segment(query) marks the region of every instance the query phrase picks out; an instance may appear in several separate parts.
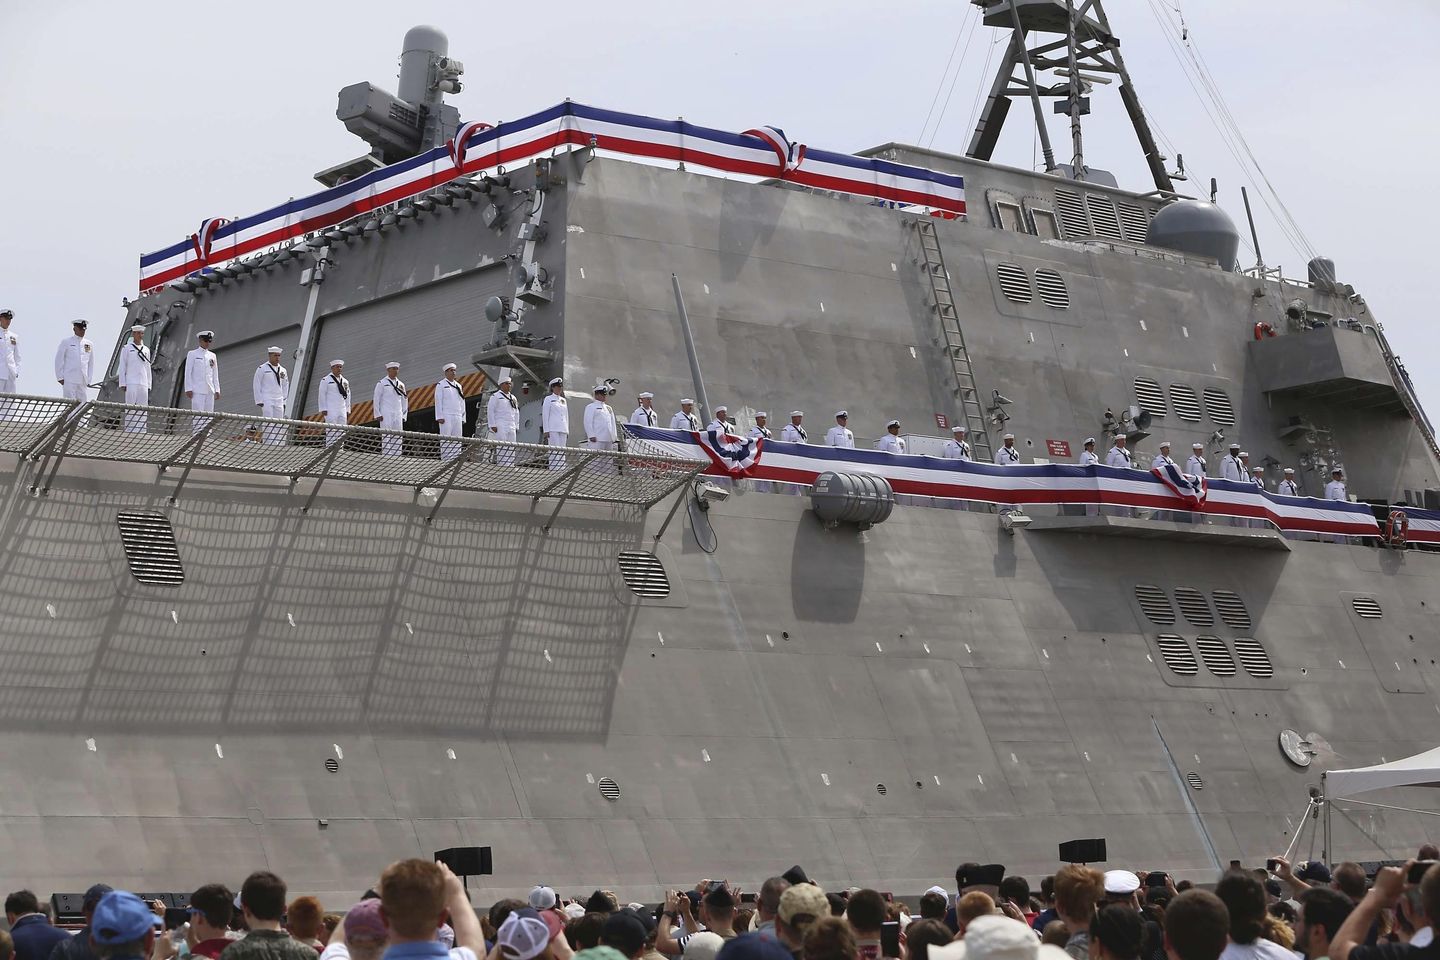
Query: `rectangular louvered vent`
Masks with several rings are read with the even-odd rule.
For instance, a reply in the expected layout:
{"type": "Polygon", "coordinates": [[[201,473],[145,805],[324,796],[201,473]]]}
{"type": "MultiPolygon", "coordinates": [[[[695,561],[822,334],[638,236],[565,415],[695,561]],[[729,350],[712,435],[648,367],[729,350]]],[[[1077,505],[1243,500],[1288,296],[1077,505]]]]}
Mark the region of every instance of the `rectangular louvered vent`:
{"type": "Polygon", "coordinates": [[[1243,601],[1236,593],[1226,590],[1216,590],[1211,593],[1213,601],[1222,621],[1232,629],[1249,631],[1252,627],[1252,622],[1247,609],[1243,601]]]}
{"type": "Polygon", "coordinates": [[[1144,584],[1136,584],[1135,589],[1136,598],[1146,616],[1154,623],[1161,625],[1173,625],[1176,621],[1175,612],[1165,592],[1159,586],[1144,584]]]}
{"type": "Polygon", "coordinates": [[[1065,239],[1080,239],[1089,237],[1091,233],[1085,208],[1079,194],[1068,189],[1056,189],[1056,207],[1060,217],[1061,228],[1065,239]]]}
{"type": "Polygon", "coordinates": [[[649,599],[658,599],[667,597],[671,591],[664,565],[655,555],[639,551],[623,551],[618,556],[618,564],[627,586],[638,596],[649,599]]]}
{"type": "Polygon", "coordinates": [[[1268,654],[1261,643],[1257,639],[1246,637],[1236,637],[1233,641],[1237,657],[1247,673],[1254,677],[1261,679],[1267,679],[1272,677],[1274,673],[1273,665],[1268,654]]]}
{"type": "Polygon", "coordinates": [[[1040,297],[1041,301],[1052,308],[1065,309],[1069,307],[1070,301],[1066,284],[1062,275],[1056,271],[1039,267],[1035,272],[1035,285],[1040,297]]]}
{"type": "Polygon", "coordinates": [[[1144,209],[1136,205],[1122,201],[1118,201],[1117,206],[1125,238],[1132,243],[1145,243],[1147,238],[1149,221],[1144,209]]]}
{"type": "Polygon", "coordinates": [[[1164,394],[1158,382],[1152,379],[1141,377],[1137,377],[1134,382],[1137,405],[1144,411],[1157,418],[1166,416],[1167,409],[1164,394]]]}
{"type": "Polygon", "coordinates": [[[1206,410],[1211,420],[1218,425],[1232,425],[1236,422],[1233,407],[1229,397],[1222,389],[1206,387],[1203,391],[1206,410]]]}
{"type": "Polygon", "coordinates": [[[1085,199],[1096,236],[1109,240],[1121,241],[1125,239],[1121,229],[1114,205],[1108,197],[1094,194],[1087,194],[1085,199]]]}
{"type": "Polygon", "coordinates": [[[1157,645],[1166,664],[1174,673],[1180,676],[1190,677],[1198,675],[1198,663],[1188,644],[1181,636],[1162,634],[1157,637],[1157,645]]]}
{"type": "Polygon", "coordinates": [[[1201,409],[1199,399],[1192,388],[1184,384],[1172,384],[1170,388],[1170,398],[1179,419],[1198,423],[1201,419],[1201,409]]]}
{"type": "Polygon", "coordinates": [[[1176,587],[1175,592],[1175,598],[1185,619],[1196,626],[1213,626],[1214,619],[1204,594],[1194,588],[1184,587],[1176,587]]]}
{"type": "Polygon", "coordinates": [[[1033,293],[1028,275],[1022,267],[1011,263],[1001,263],[996,265],[996,275],[1001,289],[1007,299],[1019,303],[1030,303],[1033,299],[1033,293]]]}
{"type": "Polygon", "coordinates": [[[149,585],[178,586],[184,582],[184,572],[172,526],[168,518],[158,513],[122,511],[117,513],[117,523],[130,571],[138,582],[149,585]]]}
{"type": "Polygon", "coordinates": [[[1369,597],[1356,597],[1352,599],[1352,607],[1359,616],[1366,619],[1379,619],[1384,615],[1379,601],[1369,597]]]}
{"type": "Polygon", "coordinates": [[[1211,636],[1198,636],[1196,640],[1196,646],[1208,670],[1217,677],[1227,677],[1234,676],[1237,671],[1236,664],[1229,650],[1221,639],[1211,636]]]}

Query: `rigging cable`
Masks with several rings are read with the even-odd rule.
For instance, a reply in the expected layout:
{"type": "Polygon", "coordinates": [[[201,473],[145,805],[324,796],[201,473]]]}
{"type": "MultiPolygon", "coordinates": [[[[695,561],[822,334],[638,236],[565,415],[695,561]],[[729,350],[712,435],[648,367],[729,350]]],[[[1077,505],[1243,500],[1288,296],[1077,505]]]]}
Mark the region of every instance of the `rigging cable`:
{"type": "MultiPolygon", "coordinates": [[[[945,88],[945,81],[960,45],[961,40],[969,21],[964,19],[957,30],[955,39],[938,83],[924,122],[915,142],[918,144],[923,142],[924,136],[939,100],[941,91],[945,88]]],[[[977,8],[971,7],[969,12],[973,13],[977,8]]]]}
{"type": "Polygon", "coordinates": [[[943,104],[932,129],[929,140],[925,145],[929,147],[933,144],[945,116],[970,48],[976,34],[981,19],[977,12],[976,17],[971,20],[969,25],[970,29],[958,62],[943,104]]]}
{"type": "Polygon", "coordinates": [[[977,86],[976,94],[972,105],[972,109],[966,123],[966,129],[973,131],[976,118],[979,112],[981,100],[985,93],[985,88],[983,84],[983,78],[989,76],[989,71],[997,45],[1004,37],[998,36],[992,40],[981,75],[982,83],[977,86]]]}

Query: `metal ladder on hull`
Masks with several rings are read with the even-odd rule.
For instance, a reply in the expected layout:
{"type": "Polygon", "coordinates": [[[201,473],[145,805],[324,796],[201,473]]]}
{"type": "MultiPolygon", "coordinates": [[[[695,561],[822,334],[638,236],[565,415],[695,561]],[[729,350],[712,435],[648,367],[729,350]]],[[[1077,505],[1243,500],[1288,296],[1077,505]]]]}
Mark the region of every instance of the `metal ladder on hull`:
{"type": "Polygon", "coordinates": [[[935,227],[935,219],[924,215],[911,220],[919,245],[919,253],[914,259],[929,283],[929,303],[941,328],[942,336],[934,338],[937,345],[942,346],[950,362],[955,382],[954,390],[960,402],[960,411],[968,430],[974,458],[981,462],[993,462],[993,450],[986,428],[986,415],[974,377],[971,361],[965,343],[935,227]]]}

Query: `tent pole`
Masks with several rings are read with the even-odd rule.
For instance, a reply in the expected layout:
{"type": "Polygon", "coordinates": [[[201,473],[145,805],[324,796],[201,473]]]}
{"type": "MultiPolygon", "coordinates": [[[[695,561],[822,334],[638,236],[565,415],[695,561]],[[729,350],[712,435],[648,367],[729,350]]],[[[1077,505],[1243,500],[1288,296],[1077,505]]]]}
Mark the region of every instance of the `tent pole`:
{"type": "Polygon", "coordinates": [[[1322,861],[1328,866],[1331,861],[1331,807],[1332,801],[1326,790],[1326,773],[1322,772],[1321,800],[1324,804],[1324,834],[1322,846],[1322,861]]]}

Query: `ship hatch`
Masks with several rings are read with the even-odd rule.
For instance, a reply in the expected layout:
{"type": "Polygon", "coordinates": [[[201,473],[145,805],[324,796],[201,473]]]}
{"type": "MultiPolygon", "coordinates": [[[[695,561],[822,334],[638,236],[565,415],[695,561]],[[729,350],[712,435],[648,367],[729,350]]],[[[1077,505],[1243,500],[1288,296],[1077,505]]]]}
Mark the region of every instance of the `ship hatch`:
{"type": "Polygon", "coordinates": [[[149,585],[179,586],[184,582],[184,572],[172,526],[168,518],[158,513],[121,511],[117,513],[117,522],[123,546],[131,573],[138,582],[149,585]]]}
{"type": "Polygon", "coordinates": [[[638,596],[648,599],[661,599],[669,596],[670,588],[667,574],[661,561],[652,554],[639,551],[624,551],[619,554],[618,563],[623,577],[628,587],[638,596]]]}

